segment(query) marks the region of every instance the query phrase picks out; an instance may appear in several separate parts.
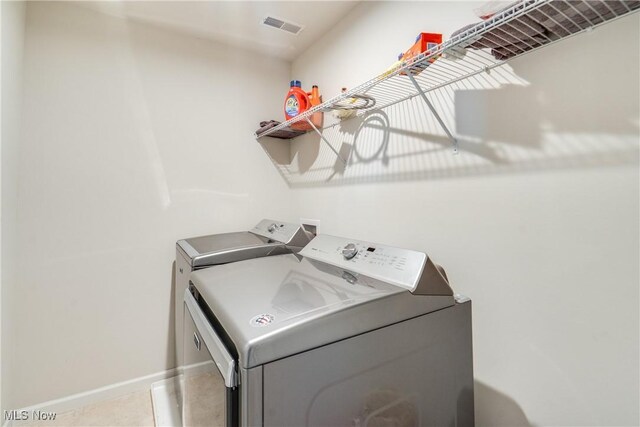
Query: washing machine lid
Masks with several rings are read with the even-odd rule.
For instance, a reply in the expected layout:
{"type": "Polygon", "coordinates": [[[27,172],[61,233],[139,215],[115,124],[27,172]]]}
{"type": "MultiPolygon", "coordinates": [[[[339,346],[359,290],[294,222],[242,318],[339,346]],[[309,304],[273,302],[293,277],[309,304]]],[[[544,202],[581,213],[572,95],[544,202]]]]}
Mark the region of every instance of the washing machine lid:
{"type": "Polygon", "coordinates": [[[300,255],[288,254],[268,258],[252,259],[192,273],[190,279],[201,299],[210,309],[238,350],[240,366],[250,368],[317,347],[454,305],[453,295],[415,295],[405,288],[347,269],[300,255]]]}
{"type": "Polygon", "coordinates": [[[263,218],[251,231],[216,234],[185,239],[177,241],[177,248],[190,263],[193,268],[229,263],[241,260],[285,253],[301,248],[310,240],[300,225],[276,221],[263,218]]]}

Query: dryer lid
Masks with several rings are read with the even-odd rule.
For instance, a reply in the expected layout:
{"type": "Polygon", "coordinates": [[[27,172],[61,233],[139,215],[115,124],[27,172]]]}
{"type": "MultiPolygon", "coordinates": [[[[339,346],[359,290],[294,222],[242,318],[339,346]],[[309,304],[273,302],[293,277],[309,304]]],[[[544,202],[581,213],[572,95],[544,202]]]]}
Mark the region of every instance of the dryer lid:
{"type": "Polygon", "coordinates": [[[286,247],[299,248],[305,245],[310,240],[310,236],[306,233],[300,225],[276,221],[268,219],[262,219],[251,231],[226,233],[182,239],[177,242],[177,247],[194,268],[227,263],[247,259],[288,252],[286,247]]]}

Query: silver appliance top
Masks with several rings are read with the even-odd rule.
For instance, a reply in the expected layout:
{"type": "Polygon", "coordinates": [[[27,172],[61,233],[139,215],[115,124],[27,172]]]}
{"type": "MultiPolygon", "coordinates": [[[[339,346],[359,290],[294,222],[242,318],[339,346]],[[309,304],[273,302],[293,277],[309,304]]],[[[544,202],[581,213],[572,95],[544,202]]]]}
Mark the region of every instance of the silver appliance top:
{"type": "Polygon", "coordinates": [[[368,242],[327,235],[322,235],[314,238],[312,242],[300,251],[300,255],[330,264],[334,266],[363,274],[395,285],[408,290],[415,294],[430,295],[453,295],[443,270],[432,262],[425,253],[368,242]]]}
{"type": "Polygon", "coordinates": [[[264,219],[248,232],[236,232],[210,235],[180,240],[176,243],[178,249],[194,268],[227,263],[245,259],[289,252],[288,247],[295,250],[307,244],[310,238],[300,225],[264,219]]]}
{"type": "Polygon", "coordinates": [[[190,280],[236,346],[241,367],[249,368],[375,329],[454,305],[453,293],[445,295],[418,295],[409,291],[428,288],[422,281],[428,266],[428,256],[415,258],[415,252],[396,249],[397,252],[381,250],[377,254],[390,254],[389,263],[372,256],[383,246],[355,241],[356,252],[353,256],[350,244],[355,242],[324,235],[315,238],[299,255],[289,254],[274,257],[253,259],[197,271],[191,274],[190,280]],[[404,265],[404,269],[396,270],[398,264],[404,265]],[[363,249],[367,252],[358,257],[363,249]]]}

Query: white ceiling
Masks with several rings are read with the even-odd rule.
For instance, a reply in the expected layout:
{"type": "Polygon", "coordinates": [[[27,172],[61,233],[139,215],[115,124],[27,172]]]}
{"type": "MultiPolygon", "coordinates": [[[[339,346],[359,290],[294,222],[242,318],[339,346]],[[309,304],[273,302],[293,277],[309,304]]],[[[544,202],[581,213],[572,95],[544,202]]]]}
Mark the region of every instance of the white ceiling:
{"type": "Polygon", "coordinates": [[[81,2],[77,4],[110,14],[186,32],[238,47],[262,52],[269,55],[292,60],[328,31],[353,8],[359,1],[109,1],[107,2],[81,2]],[[300,25],[305,28],[297,36],[262,24],[262,20],[268,15],[300,25]]]}

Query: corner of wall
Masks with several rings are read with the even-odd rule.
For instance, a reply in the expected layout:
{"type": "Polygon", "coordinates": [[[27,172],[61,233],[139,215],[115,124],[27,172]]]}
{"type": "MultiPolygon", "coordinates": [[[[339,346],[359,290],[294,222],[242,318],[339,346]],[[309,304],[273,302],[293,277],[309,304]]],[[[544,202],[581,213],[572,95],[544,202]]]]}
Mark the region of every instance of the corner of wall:
{"type": "Polygon", "coordinates": [[[8,252],[13,247],[15,224],[15,197],[17,190],[16,157],[20,132],[20,120],[22,54],[24,38],[26,2],[10,2],[2,1],[0,5],[1,46],[0,51],[2,67],[0,71],[1,86],[0,91],[1,106],[0,167],[0,180],[1,186],[0,217],[1,221],[0,234],[0,372],[0,414],[4,414],[4,410],[12,403],[8,399],[8,390],[11,385],[8,377],[10,360],[5,353],[11,348],[9,340],[12,334],[8,333],[9,324],[6,320],[7,312],[6,308],[11,300],[7,298],[7,286],[11,286],[11,263],[5,261],[12,258],[8,252]]]}

